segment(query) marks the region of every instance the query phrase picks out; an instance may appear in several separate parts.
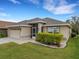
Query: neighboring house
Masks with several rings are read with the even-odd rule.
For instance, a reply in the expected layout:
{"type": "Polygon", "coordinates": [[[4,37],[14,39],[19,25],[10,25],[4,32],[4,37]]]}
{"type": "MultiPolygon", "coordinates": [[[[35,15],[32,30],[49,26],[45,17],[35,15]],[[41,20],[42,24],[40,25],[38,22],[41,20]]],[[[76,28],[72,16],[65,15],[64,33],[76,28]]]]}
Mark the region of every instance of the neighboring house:
{"type": "Polygon", "coordinates": [[[6,36],[8,32],[7,33],[8,28],[5,26],[8,26],[14,24],[13,22],[1,21],[0,22],[0,33],[4,33],[6,36]]]}
{"type": "Polygon", "coordinates": [[[48,32],[53,33],[51,32],[55,33],[55,32],[63,34],[64,38],[67,39],[69,38],[70,34],[70,25],[65,22],[60,21],[49,18],[39,19],[41,18],[36,18],[29,20],[25,20],[16,24],[8,26],[8,35],[9,37],[18,38],[24,37],[28,38],[32,38],[36,37],[37,33],[40,32],[48,32]]]}

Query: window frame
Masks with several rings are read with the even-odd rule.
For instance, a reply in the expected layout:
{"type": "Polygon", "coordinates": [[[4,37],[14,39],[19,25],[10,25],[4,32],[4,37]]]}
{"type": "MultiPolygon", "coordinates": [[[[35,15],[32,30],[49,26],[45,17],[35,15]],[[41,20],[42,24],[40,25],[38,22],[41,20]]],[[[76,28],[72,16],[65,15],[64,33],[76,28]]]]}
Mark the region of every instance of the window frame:
{"type": "Polygon", "coordinates": [[[50,33],[59,33],[60,31],[60,27],[55,26],[52,26],[48,27],[47,31],[50,33]]]}

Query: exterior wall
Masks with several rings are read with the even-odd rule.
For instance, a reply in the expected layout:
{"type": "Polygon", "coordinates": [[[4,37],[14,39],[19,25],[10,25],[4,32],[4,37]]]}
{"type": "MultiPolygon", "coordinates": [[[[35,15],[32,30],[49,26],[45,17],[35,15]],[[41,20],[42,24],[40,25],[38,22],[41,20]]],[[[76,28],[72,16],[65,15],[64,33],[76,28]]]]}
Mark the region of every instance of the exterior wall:
{"type": "Polygon", "coordinates": [[[65,26],[66,27],[60,27],[60,33],[64,35],[64,38],[69,39],[71,33],[70,32],[70,28],[65,26]]]}
{"type": "Polygon", "coordinates": [[[43,24],[42,23],[38,23],[38,33],[41,32],[42,32],[42,26],[43,24]]]}
{"type": "Polygon", "coordinates": [[[47,32],[48,31],[48,27],[43,27],[43,32],[47,32]]]}
{"type": "MultiPolygon", "coordinates": [[[[66,26],[61,27],[63,26],[59,27],[59,29],[60,33],[64,35],[64,38],[69,39],[71,33],[70,32],[70,28],[66,26]]],[[[43,27],[43,32],[48,32],[48,27],[43,27]]]]}
{"type": "Polygon", "coordinates": [[[21,27],[21,37],[31,37],[31,27],[21,27]]]}
{"type": "MultiPolygon", "coordinates": [[[[11,37],[19,38],[20,37],[29,37],[30,38],[32,34],[31,31],[31,27],[21,27],[21,29],[15,29],[17,30],[12,29],[8,29],[8,36],[11,37]]],[[[70,28],[66,26],[63,26],[59,27],[59,29],[60,33],[64,35],[64,38],[68,39],[70,35],[70,28]]],[[[43,33],[44,32],[48,32],[48,27],[43,27],[43,33]]],[[[39,33],[41,31],[42,31],[41,27],[40,29],[39,33]]],[[[42,26],[40,24],[39,28],[40,27],[42,26]]]]}

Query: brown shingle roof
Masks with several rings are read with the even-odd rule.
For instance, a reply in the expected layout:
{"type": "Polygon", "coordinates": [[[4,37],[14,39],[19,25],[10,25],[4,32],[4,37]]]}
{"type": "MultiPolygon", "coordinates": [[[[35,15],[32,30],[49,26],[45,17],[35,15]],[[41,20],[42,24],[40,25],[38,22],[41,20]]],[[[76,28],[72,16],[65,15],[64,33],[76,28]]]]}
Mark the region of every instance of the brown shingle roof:
{"type": "Polygon", "coordinates": [[[14,22],[2,21],[0,21],[0,28],[4,28],[9,25],[16,24],[14,22]]]}
{"type": "Polygon", "coordinates": [[[68,24],[65,22],[54,19],[50,18],[44,18],[43,21],[44,21],[48,24],[45,25],[49,25],[58,24],[68,24]]]}
{"type": "Polygon", "coordinates": [[[68,24],[65,22],[61,21],[50,18],[43,18],[45,19],[37,18],[33,18],[35,19],[25,20],[21,22],[18,23],[21,24],[28,24],[30,22],[35,22],[39,21],[43,22],[41,21],[46,22],[46,25],[51,24],[49,25],[58,24],[68,24]]]}
{"type": "Polygon", "coordinates": [[[56,25],[61,25],[59,26],[64,25],[70,25],[68,23],[61,21],[50,18],[42,18],[44,19],[38,18],[32,18],[34,19],[26,20],[22,21],[12,25],[29,25],[31,23],[39,23],[40,22],[45,23],[45,26],[49,26],[56,25]]]}
{"type": "Polygon", "coordinates": [[[22,21],[17,24],[21,24],[25,25],[31,22],[31,23],[39,21],[43,21],[42,20],[41,18],[32,18],[34,19],[26,20],[22,21]]]}

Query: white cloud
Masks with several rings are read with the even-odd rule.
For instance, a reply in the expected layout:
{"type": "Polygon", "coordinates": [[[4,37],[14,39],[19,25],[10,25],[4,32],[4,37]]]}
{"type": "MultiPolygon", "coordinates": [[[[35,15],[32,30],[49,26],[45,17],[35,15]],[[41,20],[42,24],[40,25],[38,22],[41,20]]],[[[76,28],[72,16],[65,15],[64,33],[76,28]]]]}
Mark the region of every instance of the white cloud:
{"type": "Polygon", "coordinates": [[[11,2],[15,4],[21,4],[21,2],[17,0],[8,0],[11,2]]]}
{"type": "Polygon", "coordinates": [[[28,0],[34,4],[39,4],[39,0],[28,0]]]}
{"type": "Polygon", "coordinates": [[[59,1],[59,5],[62,5],[60,6],[65,5],[69,3],[65,0],[61,0],[59,1]]]}
{"type": "Polygon", "coordinates": [[[3,17],[8,16],[10,15],[8,14],[4,11],[4,8],[0,8],[0,16],[5,16],[3,17]]]}
{"type": "Polygon", "coordinates": [[[5,16],[3,17],[8,16],[10,15],[4,12],[0,12],[0,16],[5,16]]]}
{"type": "Polygon", "coordinates": [[[55,14],[69,14],[74,13],[74,8],[78,5],[76,4],[67,4],[69,3],[65,0],[45,0],[43,8],[55,14]],[[58,2],[58,3],[57,4],[57,2],[58,2]]]}
{"type": "Polygon", "coordinates": [[[77,5],[75,4],[71,4],[69,5],[63,5],[55,8],[54,12],[52,13],[57,14],[70,14],[76,12],[72,9],[77,5]]]}
{"type": "Polygon", "coordinates": [[[13,22],[19,22],[17,20],[13,19],[4,18],[0,18],[0,21],[4,21],[13,22]]]}

